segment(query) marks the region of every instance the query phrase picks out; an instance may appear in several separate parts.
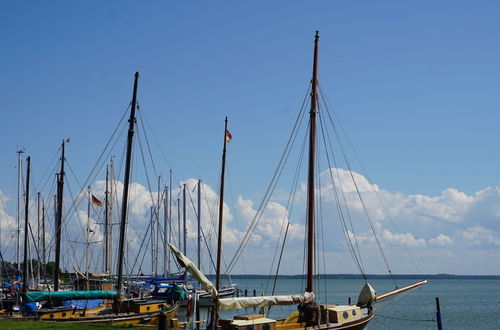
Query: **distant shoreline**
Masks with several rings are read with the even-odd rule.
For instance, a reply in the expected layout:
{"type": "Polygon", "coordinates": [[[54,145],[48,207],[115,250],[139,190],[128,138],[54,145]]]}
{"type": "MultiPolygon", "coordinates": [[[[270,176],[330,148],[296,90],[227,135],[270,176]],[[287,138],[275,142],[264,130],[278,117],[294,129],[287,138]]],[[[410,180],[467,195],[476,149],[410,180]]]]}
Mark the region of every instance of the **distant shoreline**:
{"type": "MultiPolygon", "coordinates": [[[[492,280],[496,280],[500,279],[500,275],[464,275],[442,274],[426,274],[422,275],[416,274],[398,274],[390,275],[372,274],[368,274],[365,276],[369,279],[451,279],[492,280]]],[[[362,275],[358,274],[324,274],[319,277],[323,279],[364,279],[362,275]]],[[[245,275],[240,274],[231,276],[225,275],[221,278],[226,278],[239,279],[243,278],[248,279],[262,279],[273,278],[273,275],[257,275],[259,274],[245,275]]],[[[286,279],[301,279],[305,278],[305,275],[278,275],[279,278],[286,279]]],[[[208,278],[215,278],[215,275],[207,275],[208,278]]]]}

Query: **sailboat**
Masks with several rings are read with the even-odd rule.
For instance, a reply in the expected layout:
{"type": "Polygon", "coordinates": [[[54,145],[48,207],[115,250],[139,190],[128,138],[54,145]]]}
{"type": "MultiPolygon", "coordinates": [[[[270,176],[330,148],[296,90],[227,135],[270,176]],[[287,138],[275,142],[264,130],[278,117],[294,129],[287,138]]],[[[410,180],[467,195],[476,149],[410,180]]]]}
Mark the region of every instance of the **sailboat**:
{"type": "MultiPolygon", "coordinates": [[[[290,295],[232,298],[221,298],[218,292],[220,280],[220,260],[222,229],[222,208],[224,188],[224,171],[225,165],[226,143],[224,143],[221,180],[219,216],[218,251],[218,259],[216,273],[216,284],[214,285],[197,269],[195,265],[173,246],[169,246],[180,263],[200,282],[205,289],[211,293],[215,303],[209,326],[210,329],[220,328],[225,329],[304,329],[310,327],[317,327],[323,329],[340,329],[363,330],[375,315],[373,305],[377,302],[397,294],[420,286],[426,283],[426,280],[406,286],[385,294],[377,296],[370,284],[366,282],[359,295],[357,303],[352,305],[329,305],[318,303],[316,299],[314,283],[315,233],[315,189],[316,117],[318,113],[318,55],[319,33],[316,32],[314,43],[314,53],[309,122],[309,147],[307,197],[307,283],[305,292],[290,295]],[[236,316],[232,319],[225,320],[219,319],[219,311],[249,308],[258,308],[275,305],[297,305],[297,310],[284,319],[277,320],[266,317],[262,314],[236,316]]],[[[227,118],[226,120],[226,134],[227,132],[227,118]]]]}
{"type": "MultiPolygon", "coordinates": [[[[43,308],[34,312],[35,318],[45,321],[55,321],[67,323],[80,323],[126,325],[141,324],[158,324],[161,316],[167,320],[174,318],[179,304],[171,304],[164,300],[148,300],[124,299],[124,278],[123,273],[128,196],[130,181],[132,146],[134,132],[137,91],[139,73],[135,73],[133,94],[130,113],[125,168],[125,173],[120,226],[120,236],[118,252],[118,274],[116,291],[111,290],[85,291],[58,291],[58,269],[56,265],[55,292],[24,292],[23,303],[44,301],[56,302],[56,307],[43,308]],[[73,309],[63,306],[57,306],[57,302],[77,299],[105,299],[110,302],[93,309],[73,309]]],[[[55,234],[60,234],[60,221],[62,202],[62,193],[59,193],[58,213],[58,220],[55,234]]],[[[64,169],[62,164],[58,182],[62,182],[64,175],[64,169]]],[[[62,163],[64,164],[64,141],[62,163]]],[[[58,192],[62,191],[62,186],[58,186],[58,192]]]]}

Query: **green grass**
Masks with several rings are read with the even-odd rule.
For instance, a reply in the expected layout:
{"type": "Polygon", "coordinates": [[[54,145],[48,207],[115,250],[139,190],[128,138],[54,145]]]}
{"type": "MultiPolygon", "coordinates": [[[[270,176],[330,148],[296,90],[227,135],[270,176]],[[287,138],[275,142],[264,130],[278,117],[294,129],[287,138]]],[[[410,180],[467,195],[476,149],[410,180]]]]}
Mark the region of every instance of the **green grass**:
{"type": "Polygon", "coordinates": [[[121,327],[106,325],[93,325],[73,324],[38,321],[18,320],[4,320],[0,319],[0,329],[4,330],[17,329],[64,329],[85,330],[90,329],[107,330],[114,329],[112,330],[128,328],[130,327],[121,327]]]}

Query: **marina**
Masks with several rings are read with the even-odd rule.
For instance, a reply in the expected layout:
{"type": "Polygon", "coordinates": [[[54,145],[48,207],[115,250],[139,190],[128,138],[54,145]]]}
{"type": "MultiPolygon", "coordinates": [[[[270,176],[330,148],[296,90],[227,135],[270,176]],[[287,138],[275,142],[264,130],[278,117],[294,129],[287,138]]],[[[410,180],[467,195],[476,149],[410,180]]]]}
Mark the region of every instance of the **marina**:
{"type": "Polygon", "coordinates": [[[321,0],[313,4],[295,2],[177,3],[91,0],[87,3],[2,3],[4,77],[0,81],[4,126],[0,133],[0,249],[0,329],[110,329],[131,328],[203,330],[387,330],[498,329],[500,322],[500,179],[500,137],[496,137],[500,103],[495,91],[500,87],[500,45],[494,32],[500,29],[500,4],[489,1],[395,3],[388,1],[359,3],[321,0]]]}

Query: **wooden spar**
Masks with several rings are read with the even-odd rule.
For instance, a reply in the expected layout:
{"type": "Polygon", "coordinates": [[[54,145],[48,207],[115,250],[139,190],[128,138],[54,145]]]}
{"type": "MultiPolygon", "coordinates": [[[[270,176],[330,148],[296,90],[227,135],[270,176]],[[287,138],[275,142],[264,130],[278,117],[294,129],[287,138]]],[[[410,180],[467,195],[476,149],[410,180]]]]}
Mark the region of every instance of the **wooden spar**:
{"type": "Polygon", "coordinates": [[[64,157],[65,149],[65,140],[63,140],[61,147],[61,162],[60,173],[58,174],[57,187],[57,203],[55,225],[55,236],[56,242],[55,259],[54,282],[54,291],[59,291],[59,277],[60,259],[62,223],[62,212],[64,180],[64,169],[65,155],[64,157]]]}
{"type": "Polygon", "coordinates": [[[46,263],[46,253],[45,234],[45,205],[43,199],[42,200],[42,239],[41,243],[42,251],[42,261],[43,273],[45,277],[46,275],[46,269],[45,271],[46,263]]]}
{"type": "Polygon", "coordinates": [[[163,238],[164,240],[163,245],[164,257],[163,264],[164,268],[163,272],[163,276],[166,277],[168,276],[168,259],[167,261],[169,251],[168,248],[169,238],[170,232],[168,226],[168,202],[167,204],[168,196],[168,188],[166,185],[164,188],[163,198],[164,214],[164,234],[163,238]]]}
{"type": "Polygon", "coordinates": [[[24,256],[23,269],[22,290],[23,294],[27,292],[28,284],[28,232],[29,226],[28,222],[29,202],[29,193],[30,171],[30,156],[28,156],[26,160],[27,162],[26,186],[25,195],[25,222],[24,231],[25,229],[24,236],[24,256]]]}
{"type": "MultiPolygon", "coordinates": [[[[216,289],[218,294],[220,287],[221,261],[222,249],[222,242],[223,220],[223,213],[224,191],[224,177],[226,161],[226,154],[227,136],[228,132],[227,127],[228,121],[227,117],[225,117],[224,142],[223,146],[222,163],[220,188],[219,207],[219,215],[217,251],[216,279],[216,289]]],[[[212,317],[211,321],[212,323],[212,329],[216,328],[217,321],[219,317],[219,295],[215,299],[212,317]]]]}
{"type": "Polygon", "coordinates": [[[312,83],[310,116],[309,147],[308,182],[308,197],[307,220],[308,231],[307,246],[307,281],[306,292],[313,292],[314,260],[314,215],[315,209],[314,201],[315,195],[314,191],[315,169],[315,153],[316,131],[317,99],[317,84],[318,54],[319,33],[316,30],[315,41],[313,71],[312,83]]]}
{"type": "Polygon", "coordinates": [[[89,290],[89,279],[88,274],[89,276],[90,258],[90,242],[89,238],[90,230],[90,212],[92,196],[90,186],[88,186],[88,196],[87,211],[87,215],[86,236],[86,248],[85,252],[86,260],[85,274],[87,291],[89,290]]]}
{"type": "Polygon", "coordinates": [[[106,170],[105,194],[105,208],[104,210],[105,214],[104,219],[105,217],[104,230],[104,246],[105,244],[104,253],[104,273],[106,274],[110,274],[109,271],[108,259],[109,251],[109,206],[109,189],[108,191],[109,183],[109,165],[107,165],[106,170]]]}
{"type": "Polygon", "coordinates": [[[197,194],[198,192],[197,199],[198,218],[197,239],[197,265],[200,270],[201,268],[201,180],[198,180],[198,189],[197,194]]]}
{"type": "Polygon", "coordinates": [[[155,248],[155,232],[154,213],[154,208],[152,205],[150,208],[150,225],[151,229],[150,233],[151,247],[151,273],[154,277],[155,275],[155,264],[154,260],[155,248]]]}
{"type": "Polygon", "coordinates": [[[186,244],[187,232],[186,213],[186,184],[183,184],[183,252],[185,256],[187,253],[187,249],[186,244]]]}
{"type": "Polygon", "coordinates": [[[22,182],[21,184],[22,166],[22,155],[24,152],[24,150],[19,150],[18,152],[17,150],[18,158],[18,165],[17,170],[18,168],[17,187],[17,227],[16,258],[16,262],[17,266],[18,274],[20,273],[20,230],[21,226],[20,221],[20,209],[22,182]]]}
{"type": "Polygon", "coordinates": [[[114,164],[113,157],[112,155],[109,166],[110,174],[109,183],[110,185],[108,201],[109,201],[108,206],[108,228],[109,226],[108,233],[108,244],[109,242],[108,251],[108,264],[109,274],[113,274],[113,215],[113,203],[115,196],[115,183],[114,164]]]}
{"type": "MultiPolygon", "coordinates": [[[[36,248],[40,250],[41,242],[41,218],[40,213],[41,199],[41,193],[37,191],[37,243],[36,248]]],[[[37,268],[37,280],[36,285],[37,287],[40,279],[41,272],[41,269],[40,264],[37,268]]]]}
{"type": "Polygon", "coordinates": [[[375,301],[379,301],[394,295],[397,294],[413,289],[422,285],[425,285],[427,282],[427,280],[424,280],[404,287],[387,293],[376,297],[375,301]]]}
{"type": "Polygon", "coordinates": [[[181,239],[181,202],[180,198],[177,198],[177,217],[178,231],[178,235],[179,249],[181,249],[182,242],[181,239]]]}
{"type": "Polygon", "coordinates": [[[157,202],[156,215],[157,229],[156,240],[155,261],[155,276],[157,276],[159,267],[158,268],[159,262],[160,240],[160,228],[161,230],[160,221],[160,213],[161,205],[160,201],[161,197],[161,184],[162,178],[160,175],[158,178],[158,185],[157,202]]]}
{"type": "MultiPolygon", "coordinates": [[[[169,235],[168,238],[173,240],[172,227],[172,171],[170,168],[169,173],[169,182],[168,207],[168,222],[169,232],[168,230],[169,235]]],[[[167,273],[170,274],[170,254],[166,248],[167,258],[167,273]]]]}
{"type": "Polygon", "coordinates": [[[134,132],[135,118],[135,114],[137,99],[137,89],[139,74],[137,71],[135,75],[132,100],[127,142],[127,150],[125,168],[125,173],[121,208],[120,229],[120,233],[118,253],[118,264],[117,287],[118,299],[121,299],[123,294],[122,290],[123,286],[123,264],[125,245],[125,234],[127,214],[128,197],[130,177],[132,146],[134,132]]]}

